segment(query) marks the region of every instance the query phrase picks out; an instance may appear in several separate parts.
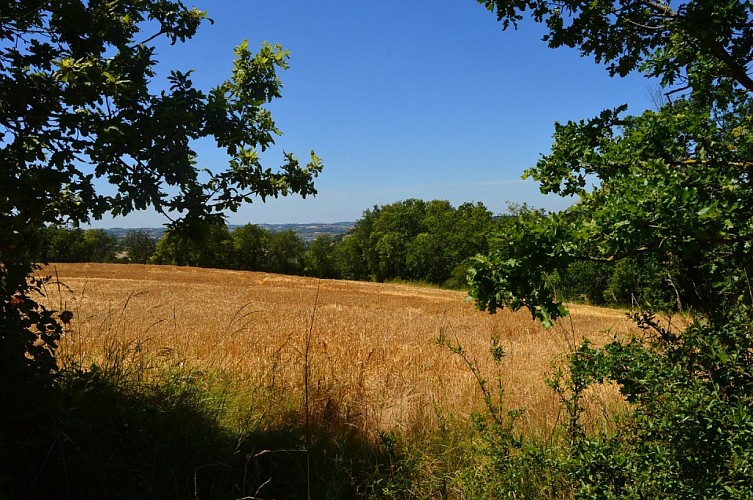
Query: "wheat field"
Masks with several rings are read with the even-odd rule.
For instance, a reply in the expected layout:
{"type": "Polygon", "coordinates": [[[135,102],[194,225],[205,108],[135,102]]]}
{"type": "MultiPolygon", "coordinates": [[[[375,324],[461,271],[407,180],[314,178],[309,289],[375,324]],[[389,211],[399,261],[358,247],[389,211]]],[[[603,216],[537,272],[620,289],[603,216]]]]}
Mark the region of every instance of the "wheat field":
{"type": "MultiPolygon", "coordinates": [[[[585,306],[571,306],[571,315],[551,330],[544,330],[525,312],[489,314],[477,311],[462,292],[403,285],[327,280],[260,273],[178,267],[112,264],[52,264],[41,271],[53,279],[45,286],[48,306],[75,313],[60,345],[60,358],[86,365],[105,361],[136,365],[141,370],[169,367],[201,373],[221,373],[235,391],[247,391],[275,405],[301,406],[308,393],[308,405],[329,410],[329,418],[337,418],[370,435],[388,429],[408,433],[435,425],[439,415],[451,414],[462,418],[484,407],[479,385],[464,360],[436,342],[440,336],[462,347],[488,380],[500,375],[505,389],[504,401],[507,408],[524,410],[516,426],[521,432],[544,437],[566,418],[561,404],[544,380],[584,336],[598,343],[630,333],[632,325],[624,312],[585,306]],[[492,338],[497,336],[507,355],[497,367],[488,352],[492,338]]],[[[591,392],[586,403],[592,422],[602,421],[599,416],[623,404],[615,389],[607,386],[591,392]]]]}

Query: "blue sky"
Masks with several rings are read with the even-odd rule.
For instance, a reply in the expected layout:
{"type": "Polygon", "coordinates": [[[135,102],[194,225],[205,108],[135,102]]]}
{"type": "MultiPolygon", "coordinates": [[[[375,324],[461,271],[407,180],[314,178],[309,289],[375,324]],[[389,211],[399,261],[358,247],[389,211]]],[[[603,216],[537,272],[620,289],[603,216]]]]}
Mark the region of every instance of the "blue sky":
{"type": "MultiPolygon", "coordinates": [[[[635,114],[651,106],[652,83],[637,74],[626,79],[610,78],[604,68],[570,49],[551,50],[541,41],[542,27],[526,19],[517,31],[503,31],[493,15],[473,0],[290,1],[226,0],[185,2],[208,12],[215,24],[205,24],[196,37],[182,46],[160,46],[157,56],[161,69],[194,70],[193,81],[205,90],[229,76],[235,46],[246,38],[253,49],[265,41],[280,43],[291,52],[290,69],[282,73],[283,97],[269,106],[283,134],[263,157],[268,167],[280,164],[283,150],[305,159],[313,148],[326,165],[317,182],[318,196],[303,200],[297,196],[250,204],[228,218],[231,224],[328,222],[356,220],[365,209],[409,198],[446,199],[455,204],[479,200],[495,213],[505,212],[507,202],[530,204],[551,210],[565,208],[572,200],[541,196],[534,181],[521,181],[522,172],[550,149],[554,122],[589,118],[608,108],[627,103],[635,114]]],[[[97,222],[94,226],[159,226],[167,221],[149,212],[97,222]]],[[[219,166],[226,160],[209,143],[197,145],[200,166],[219,166]]]]}

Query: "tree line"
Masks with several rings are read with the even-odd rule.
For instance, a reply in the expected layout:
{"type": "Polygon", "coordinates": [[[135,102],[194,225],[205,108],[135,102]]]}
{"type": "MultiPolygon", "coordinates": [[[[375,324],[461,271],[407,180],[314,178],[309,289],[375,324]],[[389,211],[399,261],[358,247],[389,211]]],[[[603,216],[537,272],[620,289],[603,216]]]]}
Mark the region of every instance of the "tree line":
{"type": "Polygon", "coordinates": [[[134,230],[119,239],[103,230],[50,226],[44,228],[39,260],[45,262],[130,262],[219,268],[343,279],[384,281],[393,280],[416,281],[455,287],[463,285],[470,257],[488,250],[488,236],[499,224],[498,218],[481,203],[465,203],[456,208],[444,200],[427,201],[412,199],[366,210],[350,231],[342,236],[322,235],[307,243],[292,230],[274,232],[253,224],[248,224],[231,230],[224,223],[211,221],[200,225],[191,232],[168,230],[158,241],[142,230],[134,230]]]}
{"type": "MultiPolygon", "coordinates": [[[[53,226],[45,227],[39,259],[44,262],[101,262],[144,263],[217,268],[364,281],[395,281],[418,282],[456,289],[466,288],[468,271],[476,256],[488,254],[491,244],[512,234],[516,224],[545,219],[546,213],[525,205],[511,205],[507,214],[495,215],[481,203],[465,203],[455,208],[446,200],[410,199],[366,210],[348,233],[341,235],[320,235],[309,242],[291,230],[273,232],[252,223],[233,229],[222,223],[207,223],[192,235],[168,230],[157,240],[144,230],[134,230],[118,238],[101,229],[87,229],[53,226]]],[[[547,274],[547,285],[560,301],[584,302],[596,305],[647,306],[667,311],[677,308],[677,291],[683,280],[683,271],[677,266],[668,266],[643,254],[613,262],[583,260],[570,263],[566,268],[547,274]]]]}

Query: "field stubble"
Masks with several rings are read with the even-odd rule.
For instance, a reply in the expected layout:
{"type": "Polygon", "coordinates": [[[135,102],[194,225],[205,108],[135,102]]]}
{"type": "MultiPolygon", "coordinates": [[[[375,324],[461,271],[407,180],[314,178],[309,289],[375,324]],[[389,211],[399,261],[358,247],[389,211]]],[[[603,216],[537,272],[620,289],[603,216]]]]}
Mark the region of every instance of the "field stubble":
{"type": "MultiPolygon", "coordinates": [[[[586,336],[597,344],[628,333],[632,327],[624,312],[573,305],[570,317],[548,332],[535,323],[527,312],[488,314],[477,311],[462,292],[398,285],[329,280],[258,273],[162,266],[88,264],[54,264],[43,270],[57,279],[47,285],[47,302],[53,309],[69,309],[75,314],[59,349],[61,359],[75,361],[85,367],[92,362],[129,364],[143,376],[165,369],[217,374],[228,384],[227,390],[238,396],[246,394],[256,419],[279,414],[281,404],[291,411],[303,411],[305,362],[309,362],[309,409],[324,419],[335,418],[373,437],[381,431],[422,432],[435,428],[443,414],[462,418],[483,408],[483,398],[475,377],[460,358],[436,342],[440,335],[463,347],[485,377],[502,376],[506,408],[524,410],[515,427],[525,435],[545,438],[566,418],[558,398],[544,382],[548,374],[586,336]],[[507,354],[498,368],[488,353],[491,338],[496,336],[507,354]]],[[[605,425],[604,413],[622,407],[622,400],[614,387],[601,387],[588,393],[585,404],[589,425],[605,425]]]]}

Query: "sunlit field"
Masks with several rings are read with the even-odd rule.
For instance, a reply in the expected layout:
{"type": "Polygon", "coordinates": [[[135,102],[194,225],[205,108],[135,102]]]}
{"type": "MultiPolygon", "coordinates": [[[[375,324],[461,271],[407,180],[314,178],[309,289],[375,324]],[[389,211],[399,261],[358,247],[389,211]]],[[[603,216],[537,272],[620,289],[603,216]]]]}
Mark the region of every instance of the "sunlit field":
{"type": "MultiPolygon", "coordinates": [[[[258,409],[257,415],[275,411],[274,405],[300,406],[317,409],[316,414],[351,424],[367,435],[393,430],[407,434],[433,427],[442,414],[463,418],[484,407],[478,381],[463,359],[437,343],[439,337],[465,348],[469,360],[477,362],[483,376],[492,381],[500,374],[507,408],[524,410],[516,428],[524,434],[545,438],[566,418],[561,403],[544,381],[584,336],[598,343],[629,333],[631,325],[624,312],[585,306],[572,306],[571,315],[548,332],[535,323],[527,312],[488,314],[477,311],[464,293],[404,285],[325,280],[259,273],[160,266],[91,264],[55,264],[42,271],[54,276],[46,288],[48,305],[59,310],[67,309],[75,313],[61,344],[60,357],[64,363],[118,363],[142,372],[141,378],[161,369],[178,369],[185,373],[215,374],[227,381],[229,391],[269,403],[268,409],[258,409]],[[497,336],[507,355],[497,367],[489,354],[490,341],[497,336]]],[[[600,416],[622,404],[614,388],[604,388],[588,394],[587,406],[590,425],[601,425],[600,416]]]]}

